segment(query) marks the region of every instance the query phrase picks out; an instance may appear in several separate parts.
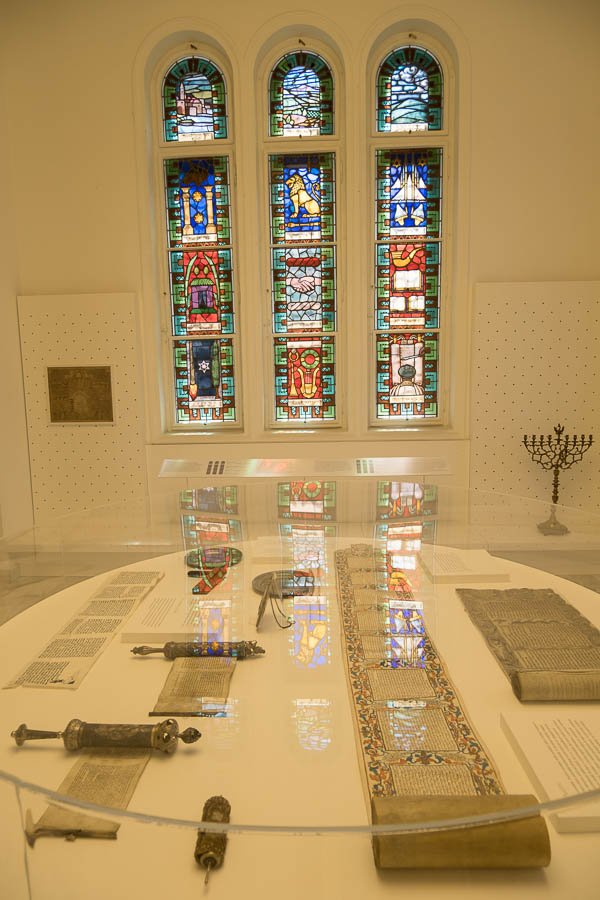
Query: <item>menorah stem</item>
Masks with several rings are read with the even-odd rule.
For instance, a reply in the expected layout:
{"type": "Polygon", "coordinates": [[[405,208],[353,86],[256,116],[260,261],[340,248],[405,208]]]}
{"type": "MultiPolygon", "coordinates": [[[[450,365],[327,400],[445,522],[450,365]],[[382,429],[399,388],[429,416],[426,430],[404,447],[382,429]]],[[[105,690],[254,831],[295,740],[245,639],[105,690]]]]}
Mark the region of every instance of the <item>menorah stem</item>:
{"type": "Polygon", "coordinates": [[[553,483],[552,504],[558,504],[559,488],[559,476],[560,466],[558,462],[554,467],[553,483]]]}

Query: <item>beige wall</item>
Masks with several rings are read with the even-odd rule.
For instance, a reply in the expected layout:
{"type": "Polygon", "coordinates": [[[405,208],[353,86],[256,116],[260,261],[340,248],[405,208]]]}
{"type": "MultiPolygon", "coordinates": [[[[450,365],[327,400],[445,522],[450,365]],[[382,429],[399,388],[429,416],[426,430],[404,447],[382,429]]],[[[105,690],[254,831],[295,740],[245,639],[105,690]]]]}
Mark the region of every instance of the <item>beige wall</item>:
{"type": "MultiPolygon", "coordinates": [[[[285,20],[286,6],[279,0],[246,3],[223,0],[209,8],[181,0],[31,0],[22,0],[2,6],[0,70],[5,95],[6,127],[0,149],[1,174],[13,182],[14,216],[3,201],[0,217],[4,231],[0,251],[9,257],[0,280],[3,330],[0,334],[0,364],[4,371],[3,384],[13,387],[3,399],[3,421],[11,422],[10,441],[5,427],[2,438],[11,477],[2,502],[4,519],[19,528],[22,516],[14,497],[30,500],[14,295],[136,293],[143,316],[150,315],[151,298],[143,295],[140,244],[146,223],[139,221],[138,190],[146,190],[142,171],[136,170],[136,133],[134,119],[134,63],[140,47],[169,20],[196,18],[223,43],[233,56],[242,87],[252,77],[254,46],[285,20]],[[12,236],[16,253],[8,250],[12,236]]],[[[458,185],[468,228],[457,241],[459,263],[466,268],[466,293],[478,282],[589,281],[599,278],[596,228],[600,197],[596,155],[600,137],[597,95],[600,82],[600,3],[589,0],[438,0],[435,6],[369,1],[329,0],[325,6],[312,0],[298,14],[298,20],[329,21],[334,38],[347,54],[361,55],[377,24],[416,15],[445,23],[466,53],[464,61],[471,74],[471,120],[464,123],[460,149],[469,164],[458,185]]],[[[464,336],[471,332],[468,297],[455,330],[464,336]]],[[[380,447],[380,455],[397,455],[398,439],[380,447]]],[[[139,385],[140,404],[157,402],[139,385]]],[[[461,366],[470,365],[466,348],[461,366]]],[[[535,320],[519,327],[536,328],[535,320]]]]}
{"type": "Polygon", "coordinates": [[[29,463],[17,314],[17,268],[15,259],[13,185],[7,151],[9,130],[4,111],[4,99],[0,84],[0,374],[0,537],[28,528],[32,519],[32,504],[29,471],[29,463]]]}

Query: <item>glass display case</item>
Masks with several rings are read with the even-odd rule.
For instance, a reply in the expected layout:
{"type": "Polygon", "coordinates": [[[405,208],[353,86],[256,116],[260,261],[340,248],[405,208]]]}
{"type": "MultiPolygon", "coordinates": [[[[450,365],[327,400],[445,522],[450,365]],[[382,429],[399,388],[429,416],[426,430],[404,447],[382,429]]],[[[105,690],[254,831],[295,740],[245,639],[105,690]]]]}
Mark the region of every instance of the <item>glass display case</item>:
{"type": "Polygon", "coordinates": [[[569,533],[544,537],[536,527],[549,516],[548,503],[471,491],[407,473],[344,472],[332,465],[291,472],[281,466],[205,476],[187,472],[184,490],[172,490],[166,478],[161,492],[134,503],[92,509],[45,524],[2,543],[0,616],[2,861],[7,898],[130,897],[150,893],[198,896],[208,875],[210,891],[229,897],[319,896],[380,897],[408,887],[415,896],[529,895],[560,898],[576,877],[580,898],[595,896],[594,855],[600,821],[600,631],[600,517],[584,510],[554,508],[569,533]],[[226,808],[206,802],[220,795],[231,805],[226,808]]]}

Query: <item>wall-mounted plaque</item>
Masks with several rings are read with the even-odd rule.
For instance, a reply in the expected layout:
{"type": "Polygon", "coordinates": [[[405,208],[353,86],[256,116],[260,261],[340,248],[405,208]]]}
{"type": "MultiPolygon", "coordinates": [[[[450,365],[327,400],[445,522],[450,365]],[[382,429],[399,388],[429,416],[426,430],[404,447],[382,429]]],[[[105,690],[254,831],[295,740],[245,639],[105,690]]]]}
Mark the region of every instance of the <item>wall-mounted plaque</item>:
{"type": "Polygon", "coordinates": [[[113,412],[110,366],[87,366],[83,367],[48,367],[48,385],[50,412],[50,422],[55,423],[97,423],[114,421],[113,412]]]}

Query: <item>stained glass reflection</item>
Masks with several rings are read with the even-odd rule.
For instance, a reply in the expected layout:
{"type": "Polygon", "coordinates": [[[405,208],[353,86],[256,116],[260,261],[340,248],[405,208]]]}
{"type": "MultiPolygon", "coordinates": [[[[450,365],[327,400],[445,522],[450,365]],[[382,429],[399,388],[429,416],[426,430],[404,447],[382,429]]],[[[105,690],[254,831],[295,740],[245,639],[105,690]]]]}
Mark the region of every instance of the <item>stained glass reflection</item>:
{"type": "Polygon", "coordinates": [[[209,487],[186,489],[180,492],[180,504],[182,509],[196,510],[208,513],[221,513],[238,514],[238,488],[235,484],[221,487],[209,487]]]}
{"type": "Polygon", "coordinates": [[[293,656],[297,665],[309,669],[313,669],[329,663],[331,654],[328,604],[324,596],[312,596],[309,600],[298,597],[294,597],[293,610],[294,625],[293,630],[293,656]]]}
{"type": "Polygon", "coordinates": [[[302,749],[313,751],[324,751],[331,745],[332,735],[330,701],[325,699],[295,699],[293,703],[293,718],[295,722],[297,739],[302,749]]]}
{"type": "Polygon", "coordinates": [[[392,668],[400,666],[425,668],[425,628],[422,602],[413,600],[389,600],[389,614],[390,642],[388,661],[392,668]]]}
{"type": "Polygon", "coordinates": [[[309,480],[279,483],[277,488],[278,506],[278,516],[285,519],[290,518],[308,520],[315,520],[328,521],[336,518],[336,482],[309,480]]]}
{"type": "Polygon", "coordinates": [[[231,610],[232,600],[230,595],[220,599],[202,600],[195,598],[189,600],[185,618],[182,623],[193,635],[193,639],[199,641],[214,641],[221,642],[233,640],[231,625],[231,610]]]}
{"type": "Polygon", "coordinates": [[[315,593],[309,596],[298,596],[293,599],[293,627],[291,652],[296,664],[307,669],[314,669],[328,663],[331,655],[330,636],[330,619],[327,597],[323,591],[327,583],[327,539],[335,536],[336,530],[334,525],[322,523],[335,518],[336,482],[306,481],[282,482],[278,487],[278,515],[286,521],[280,523],[280,535],[286,541],[292,567],[310,572],[314,579],[315,593]]]}

